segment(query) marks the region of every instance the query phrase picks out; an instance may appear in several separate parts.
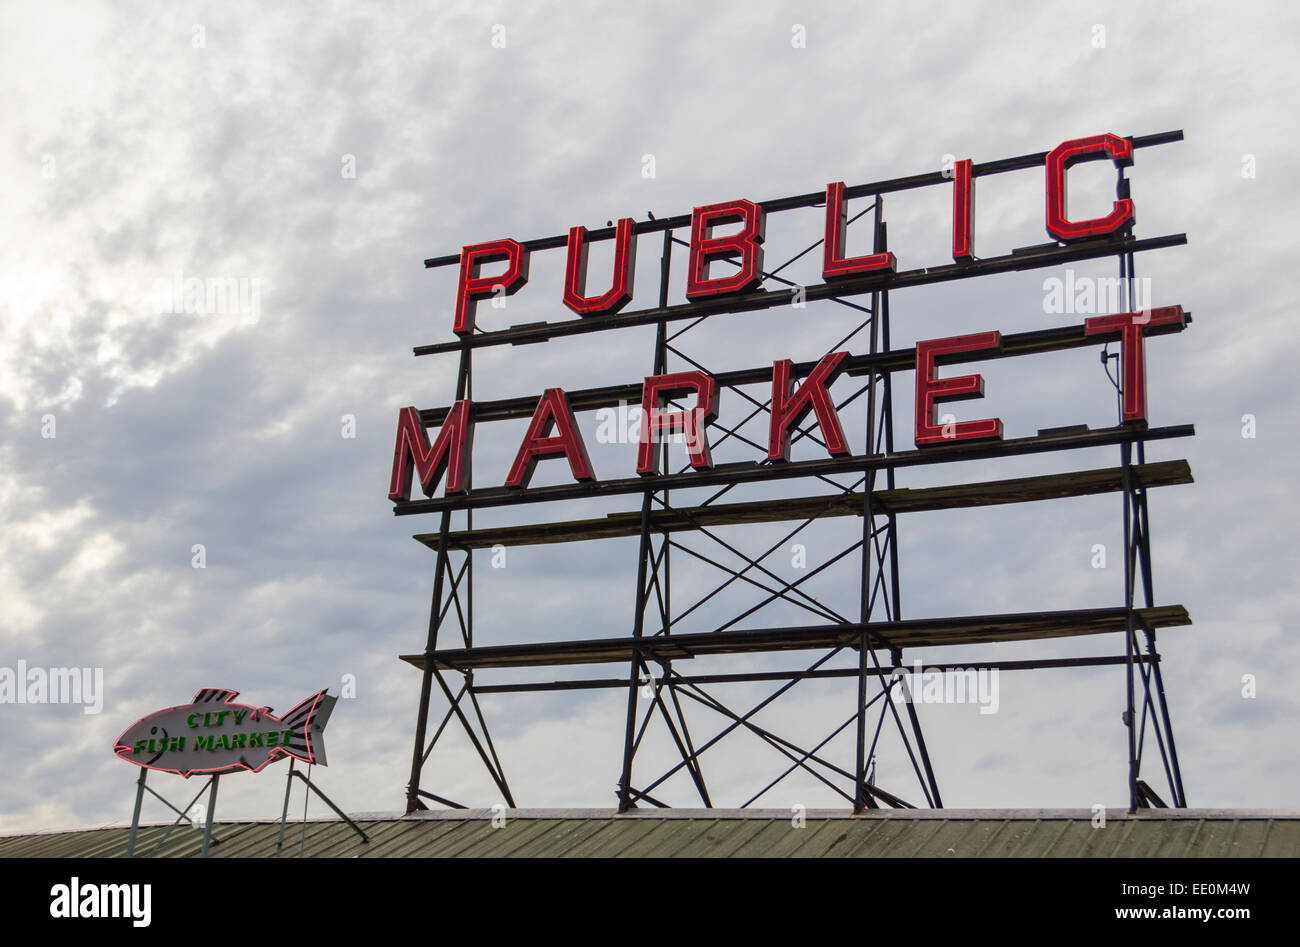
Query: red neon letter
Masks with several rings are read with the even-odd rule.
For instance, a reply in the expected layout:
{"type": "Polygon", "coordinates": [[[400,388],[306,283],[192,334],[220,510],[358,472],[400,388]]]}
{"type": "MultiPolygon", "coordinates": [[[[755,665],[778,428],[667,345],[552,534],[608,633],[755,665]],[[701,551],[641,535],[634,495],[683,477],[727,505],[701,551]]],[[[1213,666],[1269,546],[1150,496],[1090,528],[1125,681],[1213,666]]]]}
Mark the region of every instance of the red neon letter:
{"type": "Polygon", "coordinates": [[[774,361],[771,412],[769,430],[769,461],[788,461],[790,445],[790,428],[798,426],[810,411],[814,411],[828,450],[833,457],[850,453],[838,417],[828,391],[828,386],[840,372],[841,363],[848,353],[836,352],[823,356],[796,392],[791,396],[791,360],[774,361]]]}
{"type": "Polygon", "coordinates": [[[971,159],[964,159],[956,162],[954,168],[953,212],[953,259],[959,262],[967,262],[974,259],[973,246],[974,218],[974,191],[971,159]]]}
{"type": "Polygon", "coordinates": [[[494,295],[500,286],[505,295],[512,295],[527,283],[529,268],[529,251],[518,242],[508,238],[463,248],[460,263],[456,308],[453,327],[454,332],[464,335],[473,332],[476,300],[494,295]],[[502,260],[507,264],[505,271],[497,276],[485,277],[478,275],[482,264],[502,260]]]}
{"type": "Polygon", "coordinates": [[[449,411],[431,448],[426,430],[415,407],[407,407],[400,410],[388,499],[395,501],[409,500],[412,466],[416,469],[421,487],[426,496],[432,496],[445,469],[447,476],[446,493],[456,493],[467,489],[470,444],[472,440],[472,425],[469,400],[456,401],[449,411]]]}
{"type": "Polygon", "coordinates": [[[1150,326],[1169,324],[1185,325],[1185,315],[1179,305],[1138,312],[1133,312],[1089,318],[1085,320],[1085,333],[1091,335],[1118,333],[1121,341],[1122,383],[1122,412],[1124,421],[1144,420],[1146,416],[1145,353],[1143,330],[1150,326]]]}
{"type": "Polygon", "coordinates": [[[632,218],[621,218],[616,225],[612,286],[607,292],[595,297],[584,297],[589,247],[586,228],[579,226],[571,227],[568,234],[565,283],[563,297],[564,304],[583,317],[617,312],[631,299],[635,265],[636,244],[632,218]]]}
{"type": "Polygon", "coordinates": [[[700,370],[647,377],[643,383],[642,418],[637,459],[637,474],[653,475],[658,473],[660,434],[684,432],[691,466],[697,470],[711,469],[712,462],[705,428],[717,417],[719,393],[713,378],[700,370]],[[687,411],[661,412],[667,398],[690,392],[697,394],[695,407],[687,411]]]}
{"type": "Polygon", "coordinates": [[[505,486],[515,488],[526,488],[538,460],[562,456],[567,457],[574,478],[580,481],[594,480],[589,459],[566,395],[560,388],[551,388],[542,394],[518,453],[509,471],[505,486]],[[553,425],[556,429],[554,436],[548,436],[553,425]]]}
{"type": "Polygon", "coordinates": [[[1097,156],[1111,157],[1119,167],[1132,164],[1132,146],[1130,141],[1110,133],[1064,142],[1049,152],[1046,161],[1046,229],[1051,236],[1060,241],[1065,242],[1109,234],[1133,223],[1135,218],[1133,202],[1128,197],[1115,201],[1110,213],[1103,217],[1080,221],[1070,221],[1067,216],[1066,170],[1078,161],[1097,156]]]}
{"type": "Polygon", "coordinates": [[[896,263],[894,255],[888,252],[876,253],[847,259],[843,257],[847,222],[845,203],[843,199],[844,183],[834,182],[827,185],[823,262],[823,278],[829,280],[879,270],[895,271],[896,263]]]}
{"type": "Polygon", "coordinates": [[[760,206],[747,200],[733,201],[693,208],[686,297],[691,300],[747,291],[758,285],[762,278],[763,246],[765,228],[765,212],[760,206]],[[739,256],[739,271],[730,276],[710,278],[706,274],[711,259],[717,257],[731,258],[739,256]],[[731,236],[711,237],[714,226],[737,222],[743,224],[740,232],[731,236]]]}
{"type": "Polygon", "coordinates": [[[1000,347],[1000,332],[994,331],[957,337],[917,342],[916,348],[916,389],[915,442],[918,447],[960,440],[1002,438],[1002,422],[997,418],[938,425],[934,417],[936,405],[941,402],[979,398],[983,396],[983,380],[981,375],[970,375],[939,379],[934,377],[936,355],[975,351],[1000,347]]]}

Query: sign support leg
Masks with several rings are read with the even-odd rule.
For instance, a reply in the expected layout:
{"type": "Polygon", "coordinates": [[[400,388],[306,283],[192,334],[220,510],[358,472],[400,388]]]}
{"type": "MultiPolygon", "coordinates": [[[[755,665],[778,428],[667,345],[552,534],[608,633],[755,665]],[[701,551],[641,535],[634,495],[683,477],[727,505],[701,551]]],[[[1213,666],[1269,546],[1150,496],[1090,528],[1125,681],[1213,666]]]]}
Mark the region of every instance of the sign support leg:
{"type": "Polygon", "coordinates": [[[289,771],[286,780],[286,790],[284,800],[280,830],[277,845],[275,857],[278,858],[281,856],[287,821],[287,812],[289,803],[295,764],[295,759],[291,757],[289,771]]]}
{"type": "Polygon", "coordinates": [[[219,779],[219,775],[213,775],[210,781],[207,814],[204,825],[204,832],[202,844],[201,857],[207,858],[211,837],[219,779]]]}
{"type": "Polygon", "coordinates": [[[137,790],[128,842],[126,857],[130,858],[134,857],[134,852],[137,836],[147,773],[147,769],[141,766],[137,784],[137,790]]]}

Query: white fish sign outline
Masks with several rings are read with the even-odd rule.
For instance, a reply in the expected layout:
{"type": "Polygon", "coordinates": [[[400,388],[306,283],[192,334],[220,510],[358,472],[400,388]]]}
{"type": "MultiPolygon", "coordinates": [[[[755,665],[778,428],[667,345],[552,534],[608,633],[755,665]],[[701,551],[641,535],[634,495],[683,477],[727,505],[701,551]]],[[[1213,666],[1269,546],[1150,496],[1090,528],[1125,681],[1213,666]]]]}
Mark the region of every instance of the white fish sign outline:
{"type": "Polygon", "coordinates": [[[312,765],[327,765],[322,733],[337,700],[322,688],[277,718],[269,708],[233,703],[239,692],[222,688],[199,689],[190,703],[152,712],[125,730],[114,743],[114,754],[143,768],[176,773],[188,779],[193,774],[217,775],[245,770],[256,773],[278,759],[290,757],[312,765]]]}

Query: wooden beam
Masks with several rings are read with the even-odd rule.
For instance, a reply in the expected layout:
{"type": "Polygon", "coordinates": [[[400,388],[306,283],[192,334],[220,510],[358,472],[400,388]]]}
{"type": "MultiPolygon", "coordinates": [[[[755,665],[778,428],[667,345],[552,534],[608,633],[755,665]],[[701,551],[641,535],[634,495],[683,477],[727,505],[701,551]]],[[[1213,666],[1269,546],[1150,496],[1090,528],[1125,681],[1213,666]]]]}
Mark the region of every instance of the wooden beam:
{"type": "MultiPolygon", "coordinates": [[[[628,662],[636,649],[650,660],[680,660],[703,656],[745,653],[816,650],[839,647],[855,649],[864,629],[886,648],[925,647],[1044,639],[1124,631],[1128,614],[1123,607],[968,617],[908,620],[895,622],[855,623],[733,631],[543,642],[441,650],[430,653],[436,667],[457,670],[628,662]]],[[[1138,625],[1153,629],[1191,624],[1190,617],[1182,604],[1134,610],[1138,625]]],[[[426,654],[401,655],[406,661],[423,670],[426,654]]]]}
{"type": "MultiPolygon", "coordinates": [[[[886,513],[901,513],[986,506],[1116,492],[1122,489],[1122,467],[944,486],[876,491],[872,507],[886,513]]],[[[651,512],[651,528],[665,533],[708,527],[798,520],[863,514],[862,493],[853,492],[657,510],[651,512]]],[[[470,549],[570,542],[639,535],[640,511],[611,513],[601,518],[456,531],[449,534],[449,541],[457,548],[470,549]]],[[[1133,466],[1136,481],[1145,488],[1191,483],[1193,479],[1186,459],[1133,466]]],[[[438,533],[418,534],[413,538],[436,551],[438,533]]]]}

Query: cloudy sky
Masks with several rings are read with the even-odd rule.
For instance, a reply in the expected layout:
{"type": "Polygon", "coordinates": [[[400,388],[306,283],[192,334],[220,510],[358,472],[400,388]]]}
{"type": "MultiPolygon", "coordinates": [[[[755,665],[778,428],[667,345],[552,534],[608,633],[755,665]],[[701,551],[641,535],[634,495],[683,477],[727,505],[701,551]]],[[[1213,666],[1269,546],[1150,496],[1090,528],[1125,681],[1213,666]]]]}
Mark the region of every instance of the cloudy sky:
{"type": "MultiPolygon", "coordinates": [[[[1195,623],[1161,635],[1165,677],[1190,805],[1288,808],[1296,803],[1296,543],[1294,366],[1299,355],[1288,284],[1298,240],[1285,223],[1297,174],[1295,8],[1287,3],[1183,4],[1157,12],[1122,3],[976,4],[656,3],[230,4],[62,4],[45,1],[0,7],[4,203],[0,220],[0,666],[102,668],[103,707],[0,704],[7,777],[0,789],[0,830],[92,825],[129,818],[136,770],[113,757],[112,740],[138,716],[218,685],[283,711],[315,689],[357,682],[330,722],[324,788],[349,811],[402,808],[421,676],[396,657],[423,647],[434,555],[409,537],[436,528],[437,516],[394,518],[385,492],[398,408],[451,403],[456,356],[412,357],[411,346],[449,340],[455,269],[425,270],[421,260],[504,235],[525,239],[741,197],[757,200],[938,169],[946,154],[981,161],[1046,150],[1069,137],[1185,130],[1185,142],[1140,151],[1131,171],[1139,237],[1186,232],[1189,245],[1138,257],[1154,305],[1181,304],[1196,317],[1188,332],[1151,341],[1147,356],[1152,424],[1195,423],[1198,436],[1151,446],[1151,459],[1189,459],[1197,482],[1151,492],[1157,602],[1186,604],[1195,623]],[[242,292],[216,311],[172,312],[158,289],[189,278],[233,282],[242,292]]],[[[1126,805],[1123,672],[1106,668],[1002,674],[996,715],[966,704],[919,708],[946,805],[954,807],[1126,805]]],[[[1120,499],[1114,495],[994,509],[917,514],[900,519],[904,617],[1120,605],[1120,499]]],[[[511,549],[501,570],[477,555],[477,643],[630,634],[636,559],[634,540],[511,549]]],[[[520,806],[612,806],[620,762],[624,694],[595,691],[485,697],[482,705],[520,806]]],[[[1003,417],[1009,438],[1068,424],[1112,425],[1115,401],[1094,348],[982,364],[988,398],[954,407],[959,418],[1003,417]]],[[[482,350],[475,363],[478,400],[636,381],[651,371],[653,329],[630,328],[533,347],[482,350]]],[[[1010,332],[1081,322],[1082,315],[1045,312],[1044,282],[1058,269],[894,293],[893,344],[994,329],[1010,332]]],[[[846,308],[817,303],[804,310],[721,316],[682,338],[683,349],[715,371],[819,356],[857,324],[846,308]]],[[[983,256],[1043,242],[1041,172],[1036,170],[980,181],[976,249],[983,256]]],[[[948,261],[948,191],[933,188],[887,199],[890,240],[903,269],[948,261]]],[[[852,686],[803,683],[759,719],[796,742],[812,745],[852,714],[852,686]]],[[[715,805],[737,805],[786,767],[780,755],[742,735],[703,758],[715,805]]],[[[563,251],[535,254],[531,283],[501,311],[483,306],[484,328],[568,317],[560,303],[563,251]]],[[[425,787],[471,805],[499,802],[469,743],[452,736],[432,756],[425,787]]],[[[1116,449],[904,473],[904,486],[1112,465],[1116,449]]],[[[915,655],[946,661],[1122,652],[1115,636],[915,655]]],[[[273,769],[223,782],[221,815],[277,816],[282,787],[273,769]]],[[[501,484],[525,424],[484,423],[474,445],[475,484],[501,484]]],[[[630,498],[480,513],[476,525],[596,516],[638,505],[630,498]]],[[[767,261],[777,264],[820,237],[820,209],[771,218],[767,261]]],[[[805,585],[840,614],[856,609],[856,565],[849,559],[805,585]]],[[[635,448],[597,442],[597,416],[579,418],[600,478],[630,476],[635,448]]],[[[918,802],[904,751],[886,732],[877,755],[880,784],[918,802]]],[[[811,568],[835,553],[861,525],[848,518],[820,525],[801,538],[811,568]]],[[[714,628],[755,601],[756,589],[734,588],[685,620],[682,631],[714,628]]],[[[1079,215],[1104,211],[1114,174],[1089,164],[1075,176],[1079,215]]],[[[791,778],[761,800],[771,806],[841,804],[814,780],[791,778]]],[[[691,603],[715,577],[676,558],[674,603],[691,603]]],[[[635,309],[652,305],[659,238],[642,242],[635,309]]],[[[637,766],[641,785],[671,763],[672,747],[656,727],[637,766]]],[[[811,656],[702,662],[699,671],[808,666],[811,656]]],[[[779,525],[731,530],[734,545],[753,554],[782,539],[779,525]]],[[[897,376],[899,446],[910,447],[912,372],[897,376]]],[[[802,621],[803,611],[771,607],[743,627],[802,621]]],[[[783,582],[799,577],[789,542],[769,560],[783,582]]],[[[771,689],[739,686],[715,694],[746,708],[771,689]]],[[[690,710],[697,743],[719,729],[720,717],[690,710]]],[[[160,775],[154,782],[181,803],[200,787],[160,775]]],[[[864,414],[844,411],[851,447],[863,450],[864,414]]],[[[681,776],[663,787],[668,802],[698,804],[681,776]]],[[[1114,276],[1109,260],[1075,265],[1077,279],[1114,276]]],[[[731,439],[715,458],[752,461],[754,448],[731,439]]],[[[743,398],[724,392],[722,420],[743,418],[743,398]]],[[[564,482],[563,463],[546,462],[534,482],[564,482]]],[[[1165,793],[1157,755],[1149,751],[1144,776],[1165,793]]],[[[791,482],[750,497],[814,489],[791,482]]],[[[845,735],[826,753],[851,760],[845,735]]],[[[609,265],[597,248],[592,280],[609,265]]]]}

